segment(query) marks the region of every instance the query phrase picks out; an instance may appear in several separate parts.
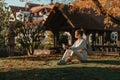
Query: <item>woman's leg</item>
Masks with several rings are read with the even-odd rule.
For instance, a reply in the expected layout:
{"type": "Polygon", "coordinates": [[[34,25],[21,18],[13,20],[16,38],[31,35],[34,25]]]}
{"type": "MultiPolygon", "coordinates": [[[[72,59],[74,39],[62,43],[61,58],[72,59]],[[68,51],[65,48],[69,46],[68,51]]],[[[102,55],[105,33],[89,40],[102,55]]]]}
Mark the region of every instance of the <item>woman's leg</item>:
{"type": "Polygon", "coordinates": [[[68,61],[66,60],[70,59],[73,54],[73,51],[68,49],[67,49],[63,55],[63,56],[61,60],[68,61]]]}
{"type": "Polygon", "coordinates": [[[87,52],[85,51],[81,53],[77,51],[74,51],[74,54],[77,56],[80,61],[87,61],[87,52]]]}
{"type": "Polygon", "coordinates": [[[62,59],[56,64],[61,65],[67,64],[65,63],[69,60],[67,59],[70,59],[71,55],[72,57],[73,51],[68,49],[67,49],[63,55],[62,59]]]}

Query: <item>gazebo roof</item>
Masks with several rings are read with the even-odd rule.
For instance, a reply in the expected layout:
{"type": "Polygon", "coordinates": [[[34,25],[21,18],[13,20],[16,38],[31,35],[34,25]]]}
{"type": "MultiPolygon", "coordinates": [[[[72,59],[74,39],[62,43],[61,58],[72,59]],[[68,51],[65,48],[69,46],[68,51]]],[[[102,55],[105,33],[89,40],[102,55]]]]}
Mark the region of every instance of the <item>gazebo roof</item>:
{"type": "Polygon", "coordinates": [[[90,9],[85,8],[87,9],[83,9],[91,12],[90,14],[86,13],[81,13],[83,12],[77,9],[75,9],[75,10],[71,12],[69,11],[71,7],[72,6],[67,5],[59,4],[55,4],[54,8],[53,9],[47,19],[44,25],[44,27],[45,25],[47,29],[53,30],[57,31],[55,30],[62,31],[66,30],[75,29],[82,28],[90,30],[115,30],[120,31],[120,29],[118,28],[113,28],[105,29],[105,26],[103,20],[104,22],[104,16],[102,15],[96,16],[95,10],[94,12],[92,8],[90,9]],[[62,7],[60,6],[62,5],[62,7]]]}
{"type": "Polygon", "coordinates": [[[52,11],[48,17],[44,25],[45,26],[49,29],[60,30],[68,30],[72,28],[76,29],[79,28],[91,29],[100,30],[104,28],[104,25],[100,23],[91,16],[91,15],[79,12],[77,11],[79,10],[72,11],[74,12],[69,12],[70,7],[66,5],[65,4],[63,8],[60,8],[60,4],[56,4],[58,5],[55,5],[52,11]]]}

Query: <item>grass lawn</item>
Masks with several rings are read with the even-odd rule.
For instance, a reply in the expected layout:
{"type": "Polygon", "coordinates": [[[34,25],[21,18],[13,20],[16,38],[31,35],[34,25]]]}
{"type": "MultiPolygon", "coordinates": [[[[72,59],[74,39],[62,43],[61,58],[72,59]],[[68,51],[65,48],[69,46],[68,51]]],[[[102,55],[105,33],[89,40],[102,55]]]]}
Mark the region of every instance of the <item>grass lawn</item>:
{"type": "Polygon", "coordinates": [[[19,56],[21,57],[16,57],[0,58],[0,80],[120,80],[120,57],[114,56],[89,56],[89,61],[85,63],[78,63],[78,61],[74,59],[73,62],[74,63],[69,63],[66,65],[56,65],[57,61],[61,58],[59,57],[36,57],[30,56],[32,57],[23,56],[19,56]]]}

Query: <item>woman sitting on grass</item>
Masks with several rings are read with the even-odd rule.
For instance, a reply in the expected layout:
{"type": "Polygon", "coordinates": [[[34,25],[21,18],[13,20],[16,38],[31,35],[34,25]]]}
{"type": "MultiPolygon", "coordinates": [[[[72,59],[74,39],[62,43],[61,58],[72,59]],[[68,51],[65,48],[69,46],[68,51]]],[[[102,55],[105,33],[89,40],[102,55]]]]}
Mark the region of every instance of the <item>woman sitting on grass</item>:
{"type": "Polygon", "coordinates": [[[77,56],[81,62],[83,62],[87,61],[87,47],[86,40],[82,38],[83,33],[84,32],[80,30],[76,30],[75,33],[75,38],[77,38],[77,39],[74,44],[70,47],[67,48],[61,60],[56,64],[61,65],[62,65],[66,64],[68,60],[72,57],[73,54],[77,56]]]}

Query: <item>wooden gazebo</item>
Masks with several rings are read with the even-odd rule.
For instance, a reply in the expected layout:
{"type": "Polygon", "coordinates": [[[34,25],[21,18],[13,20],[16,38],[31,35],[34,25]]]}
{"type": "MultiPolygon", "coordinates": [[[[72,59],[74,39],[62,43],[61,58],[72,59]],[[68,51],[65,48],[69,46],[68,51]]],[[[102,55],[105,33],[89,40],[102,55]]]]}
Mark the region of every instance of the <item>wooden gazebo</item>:
{"type": "Polygon", "coordinates": [[[59,4],[55,4],[54,8],[53,9],[47,19],[44,24],[44,26],[46,29],[47,30],[51,30],[54,34],[54,47],[58,47],[58,45],[59,33],[61,31],[67,31],[71,33],[73,37],[72,37],[74,40],[74,30],[82,28],[85,30],[86,34],[88,34],[93,33],[93,34],[97,32],[101,35],[105,34],[103,33],[106,32],[108,33],[112,31],[116,31],[120,32],[120,29],[118,28],[105,28],[104,22],[103,22],[104,17],[103,15],[97,16],[96,16],[94,11],[91,9],[85,9],[86,11],[90,11],[91,13],[92,14],[83,13],[78,9],[73,10],[75,11],[70,11],[70,10],[72,6],[68,5],[59,4]]]}

